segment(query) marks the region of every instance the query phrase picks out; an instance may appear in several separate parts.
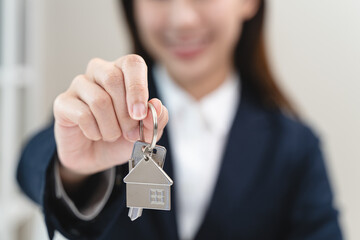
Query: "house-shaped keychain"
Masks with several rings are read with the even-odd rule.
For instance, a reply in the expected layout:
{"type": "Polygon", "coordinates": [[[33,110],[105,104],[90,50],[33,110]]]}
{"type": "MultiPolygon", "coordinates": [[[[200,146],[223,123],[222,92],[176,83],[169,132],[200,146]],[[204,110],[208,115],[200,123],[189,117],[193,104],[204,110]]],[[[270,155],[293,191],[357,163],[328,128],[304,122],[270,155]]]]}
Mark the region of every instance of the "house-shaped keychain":
{"type": "Polygon", "coordinates": [[[124,179],[126,185],[127,203],[127,207],[132,207],[152,209],[166,210],[170,210],[171,206],[170,205],[171,201],[170,196],[170,186],[174,183],[171,179],[164,171],[161,167],[150,158],[149,160],[142,159],[129,173],[124,179]]]}

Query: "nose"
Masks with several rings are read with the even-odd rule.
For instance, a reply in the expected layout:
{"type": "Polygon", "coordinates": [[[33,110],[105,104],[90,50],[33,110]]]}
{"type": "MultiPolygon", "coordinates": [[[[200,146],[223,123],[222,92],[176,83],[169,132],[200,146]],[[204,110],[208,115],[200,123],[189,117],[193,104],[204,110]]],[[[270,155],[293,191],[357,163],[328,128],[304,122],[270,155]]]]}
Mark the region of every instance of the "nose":
{"type": "Polygon", "coordinates": [[[190,29],[197,25],[200,19],[199,13],[196,7],[196,4],[194,4],[194,0],[172,0],[171,12],[170,15],[169,24],[174,28],[178,30],[185,30],[190,29]]]}

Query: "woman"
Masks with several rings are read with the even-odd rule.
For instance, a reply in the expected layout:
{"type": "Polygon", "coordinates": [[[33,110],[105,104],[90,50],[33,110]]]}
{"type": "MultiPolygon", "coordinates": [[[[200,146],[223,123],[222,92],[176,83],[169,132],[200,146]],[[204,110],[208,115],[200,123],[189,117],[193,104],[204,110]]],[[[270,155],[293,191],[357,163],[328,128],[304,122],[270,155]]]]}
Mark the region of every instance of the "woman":
{"type": "Polygon", "coordinates": [[[263,25],[265,2],[260,0],[122,0],[137,55],[128,55],[111,62],[100,59],[91,60],[84,74],[76,76],[68,90],[58,96],[54,104],[54,124],[31,140],[24,151],[18,169],[18,181],[25,193],[42,206],[50,239],[56,229],[70,239],[312,239],[342,239],[336,211],[333,206],[332,194],[318,141],[311,130],[295,119],[295,112],[274,81],[268,68],[263,41],[263,25]],[[139,139],[139,120],[144,120],[145,138],[149,143],[152,133],[151,114],[147,114],[148,99],[157,110],[161,139],[159,143],[169,149],[164,169],[175,180],[171,212],[145,210],[140,218],[132,222],[127,215],[123,178],[127,173],[127,162],[131,154],[134,141],[139,139]],[[167,106],[171,117],[168,128],[164,131],[169,116],[167,106]]]}

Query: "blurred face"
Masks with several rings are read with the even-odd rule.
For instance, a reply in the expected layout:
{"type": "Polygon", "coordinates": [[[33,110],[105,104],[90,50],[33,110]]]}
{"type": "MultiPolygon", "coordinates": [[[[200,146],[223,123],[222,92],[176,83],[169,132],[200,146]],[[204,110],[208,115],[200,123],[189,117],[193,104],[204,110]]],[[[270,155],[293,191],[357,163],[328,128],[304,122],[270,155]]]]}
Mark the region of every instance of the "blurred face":
{"type": "Polygon", "coordinates": [[[181,82],[194,81],[201,79],[214,72],[232,66],[233,52],[241,33],[243,22],[253,16],[257,10],[257,0],[134,0],[135,18],[141,41],[145,48],[156,61],[164,65],[172,77],[181,82]]]}

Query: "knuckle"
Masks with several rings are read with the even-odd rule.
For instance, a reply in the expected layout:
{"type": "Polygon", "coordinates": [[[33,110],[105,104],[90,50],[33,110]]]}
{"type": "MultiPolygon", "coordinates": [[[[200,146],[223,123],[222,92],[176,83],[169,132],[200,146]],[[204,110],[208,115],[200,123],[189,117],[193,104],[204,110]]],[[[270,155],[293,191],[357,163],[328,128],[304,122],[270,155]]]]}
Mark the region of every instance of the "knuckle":
{"type": "Polygon", "coordinates": [[[132,93],[136,93],[136,95],[141,94],[139,95],[143,94],[146,94],[147,92],[147,88],[142,84],[138,82],[140,81],[134,81],[132,82],[127,86],[127,90],[132,93]]]}
{"type": "Polygon", "coordinates": [[[94,98],[90,104],[91,107],[98,109],[104,109],[110,106],[111,102],[110,96],[107,94],[100,94],[94,98]]]}
{"type": "Polygon", "coordinates": [[[86,110],[83,110],[79,112],[78,121],[79,125],[83,126],[85,127],[90,125],[92,116],[91,112],[86,110]]]}
{"type": "Polygon", "coordinates": [[[88,69],[91,68],[96,65],[103,60],[99,58],[92,58],[89,62],[87,66],[88,69]]]}
{"type": "Polygon", "coordinates": [[[127,55],[124,60],[124,64],[141,64],[146,65],[145,60],[140,56],[136,54],[129,54],[131,55],[127,55]]]}
{"type": "Polygon", "coordinates": [[[122,77],[121,74],[117,73],[114,71],[109,70],[105,75],[103,82],[104,86],[113,87],[120,86],[122,77]]]}
{"type": "Polygon", "coordinates": [[[55,99],[53,103],[53,111],[55,116],[64,109],[64,105],[66,101],[66,98],[68,98],[68,96],[66,92],[59,94],[55,99]]]}
{"type": "Polygon", "coordinates": [[[84,81],[85,77],[83,74],[80,74],[76,76],[75,77],[73,80],[70,88],[74,86],[81,85],[82,81],[84,81]]]}
{"type": "Polygon", "coordinates": [[[55,98],[53,106],[54,110],[60,108],[58,107],[62,104],[64,97],[64,93],[59,94],[56,98],[55,98]]]}

